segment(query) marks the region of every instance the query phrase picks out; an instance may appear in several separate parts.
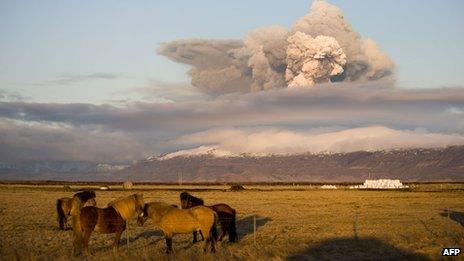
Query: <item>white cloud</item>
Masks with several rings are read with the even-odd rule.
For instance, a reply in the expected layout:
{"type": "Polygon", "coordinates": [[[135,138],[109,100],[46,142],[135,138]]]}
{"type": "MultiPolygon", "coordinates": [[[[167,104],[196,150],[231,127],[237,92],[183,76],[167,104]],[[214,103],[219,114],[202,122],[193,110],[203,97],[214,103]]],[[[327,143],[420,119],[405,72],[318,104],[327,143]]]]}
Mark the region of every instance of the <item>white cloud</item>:
{"type": "MultiPolygon", "coordinates": [[[[238,155],[242,153],[247,153],[259,155],[276,154],[295,154],[309,152],[314,153],[329,152],[333,153],[366,150],[370,151],[409,148],[430,148],[464,144],[464,135],[452,134],[429,133],[423,129],[415,130],[398,130],[380,126],[365,127],[331,131],[325,131],[320,129],[303,131],[277,128],[227,128],[213,129],[183,136],[172,141],[175,144],[185,146],[201,146],[196,149],[184,151],[185,153],[202,154],[210,148],[216,149],[225,155],[238,155]]],[[[176,156],[184,153],[182,152],[177,152],[176,156]]]]}

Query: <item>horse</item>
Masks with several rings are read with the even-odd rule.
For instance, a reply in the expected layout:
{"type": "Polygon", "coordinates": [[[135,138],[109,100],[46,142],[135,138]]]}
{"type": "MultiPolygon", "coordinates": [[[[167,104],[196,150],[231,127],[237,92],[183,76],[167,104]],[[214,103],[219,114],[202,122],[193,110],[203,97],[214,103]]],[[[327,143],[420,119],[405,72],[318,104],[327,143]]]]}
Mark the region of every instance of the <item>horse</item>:
{"type": "MultiPolygon", "coordinates": [[[[230,240],[228,241],[232,243],[237,241],[236,222],[236,212],[233,208],[226,204],[223,203],[210,206],[205,206],[215,211],[218,215],[218,220],[221,225],[221,233],[218,239],[221,242],[223,238],[227,233],[230,240]]],[[[182,209],[186,209],[197,206],[204,205],[204,201],[201,199],[193,196],[186,192],[183,192],[180,194],[181,206],[182,209]]],[[[197,234],[195,231],[193,234],[193,242],[195,243],[197,240],[197,234]]],[[[200,232],[201,237],[203,238],[203,236],[200,232]]]]}
{"type": "Polygon", "coordinates": [[[106,208],[100,208],[92,206],[88,206],[81,208],[82,203],[78,197],[74,197],[71,212],[73,223],[73,236],[74,255],[78,255],[82,253],[82,247],[87,254],[88,252],[88,245],[91,234],[94,231],[100,233],[107,234],[114,233],[115,235],[113,246],[114,253],[118,250],[120,237],[126,228],[126,221],[130,219],[136,218],[143,212],[144,204],[142,194],[134,194],[129,196],[110,202],[106,208]]]}
{"type": "Polygon", "coordinates": [[[218,218],[216,213],[210,209],[203,206],[199,206],[188,209],[180,209],[169,204],[161,202],[153,202],[145,204],[142,214],[138,218],[138,223],[141,227],[149,217],[153,221],[154,225],[162,230],[165,238],[167,248],[166,253],[170,254],[173,250],[172,245],[172,237],[177,234],[185,234],[200,231],[205,235],[205,243],[203,249],[206,253],[210,244],[210,251],[215,253],[215,247],[217,236],[216,224],[218,218]]]}
{"type": "MultiPolygon", "coordinates": [[[[58,219],[59,227],[62,231],[66,229],[67,222],[70,215],[70,211],[72,206],[72,202],[73,198],[68,197],[65,197],[57,199],[56,204],[57,215],[58,219]]],[[[95,198],[96,196],[95,192],[87,190],[88,191],[82,191],[77,193],[72,197],[77,197],[82,201],[84,206],[87,205],[95,206],[96,204],[95,198]]]]}

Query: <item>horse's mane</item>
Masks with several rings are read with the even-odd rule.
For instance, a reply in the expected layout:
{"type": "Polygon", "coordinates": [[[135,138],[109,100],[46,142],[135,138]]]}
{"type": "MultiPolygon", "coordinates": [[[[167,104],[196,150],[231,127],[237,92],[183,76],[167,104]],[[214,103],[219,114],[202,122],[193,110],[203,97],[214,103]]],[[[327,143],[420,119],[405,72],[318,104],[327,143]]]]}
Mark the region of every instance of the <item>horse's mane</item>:
{"type": "Polygon", "coordinates": [[[86,190],[87,191],[82,191],[75,194],[74,193],[74,197],[78,197],[82,202],[85,202],[96,197],[96,195],[94,191],[86,190]]]}
{"type": "Polygon", "coordinates": [[[109,207],[113,207],[121,216],[124,220],[129,220],[127,219],[135,218],[137,215],[137,210],[136,206],[138,205],[143,206],[143,198],[142,194],[134,194],[123,198],[117,199],[109,203],[108,204],[109,207]]]}
{"type": "Polygon", "coordinates": [[[204,205],[204,203],[203,199],[196,197],[192,195],[187,192],[182,192],[180,195],[181,202],[182,201],[186,201],[192,204],[190,205],[192,206],[188,206],[191,207],[199,205],[204,205]]]}
{"type": "Polygon", "coordinates": [[[164,215],[165,212],[171,209],[178,209],[178,208],[170,204],[163,202],[149,202],[151,203],[146,203],[144,206],[144,216],[149,216],[149,209],[152,209],[157,216],[161,216],[164,215]]]}

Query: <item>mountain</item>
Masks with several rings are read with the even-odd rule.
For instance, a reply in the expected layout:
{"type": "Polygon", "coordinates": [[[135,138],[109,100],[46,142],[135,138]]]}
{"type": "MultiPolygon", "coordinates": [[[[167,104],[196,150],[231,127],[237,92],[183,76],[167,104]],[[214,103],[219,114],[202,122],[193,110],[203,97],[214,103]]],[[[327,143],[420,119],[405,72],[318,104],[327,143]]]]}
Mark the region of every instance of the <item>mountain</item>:
{"type": "Polygon", "coordinates": [[[0,179],[31,180],[101,181],[118,181],[179,182],[182,178],[182,182],[361,182],[369,178],[389,178],[412,182],[464,182],[464,146],[451,146],[451,147],[432,149],[413,149],[382,151],[362,151],[347,153],[333,153],[286,155],[259,155],[245,154],[237,155],[207,147],[201,147],[196,149],[176,152],[159,156],[153,156],[129,166],[125,165],[83,162],[63,162],[59,161],[43,162],[0,163],[0,179]]]}
{"type": "Polygon", "coordinates": [[[110,174],[128,167],[128,165],[111,164],[80,161],[28,161],[24,162],[18,162],[12,163],[4,162],[0,162],[0,179],[7,180],[67,180],[71,181],[84,180],[89,181],[107,179],[111,179],[110,174]]]}
{"type": "Polygon", "coordinates": [[[411,149],[384,151],[361,151],[348,153],[284,155],[230,155],[210,149],[193,150],[169,154],[158,157],[153,157],[135,164],[112,175],[113,180],[125,180],[163,182],[177,182],[181,179],[185,182],[322,182],[359,182],[369,178],[392,178],[410,182],[459,181],[464,182],[464,146],[451,146],[451,147],[431,149],[411,149]]]}

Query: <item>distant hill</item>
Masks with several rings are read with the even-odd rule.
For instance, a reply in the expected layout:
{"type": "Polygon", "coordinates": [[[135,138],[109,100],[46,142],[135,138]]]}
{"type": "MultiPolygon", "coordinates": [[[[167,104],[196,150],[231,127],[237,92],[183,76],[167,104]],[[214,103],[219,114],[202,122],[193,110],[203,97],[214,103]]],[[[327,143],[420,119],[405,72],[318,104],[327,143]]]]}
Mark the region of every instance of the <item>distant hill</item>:
{"type": "Polygon", "coordinates": [[[129,166],[80,162],[39,162],[15,164],[0,163],[0,179],[57,180],[90,181],[122,181],[126,180],[154,182],[177,182],[181,179],[185,182],[361,182],[368,178],[392,178],[412,182],[464,182],[464,146],[452,146],[447,148],[431,149],[413,149],[369,152],[365,151],[346,153],[323,154],[277,155],[258,156],[248,155],[226,155],[212,151],[208,151],[203,154],[172,154],[168,156],[152,157],[129,166]]]}
{"type": "Polygon", "coordinates": [[[82,181],[107,180],[111,179],[111,174],[122,169],[129,167],[129,165],[110,164],[90,162],[80,161],[28,161],[26,162],[18,162],[12,163],[0,162],[0,179],[7,180],[55,180],[82,181]]]}
{"type": "Polygon", "coordinates": [[[413,149],[369,152],[363,151],[347,153],[325,154],[309,154],[277,156],[278,155],[258,156],[245,155],[239,156],[215,156],[214,151],[203,155],[184,155],[173,157],[151,157],[145,161],[141,161],[112,175],[115,180],[153,181],[160,182],[178,182],[181,177],[184,182],[297,182],[301,181],[314,182],[359,182],[369,178],[397,178],[403,181],[429,182],[436,181],[464,181],[464,145],[437,149],[413,149]]]}

